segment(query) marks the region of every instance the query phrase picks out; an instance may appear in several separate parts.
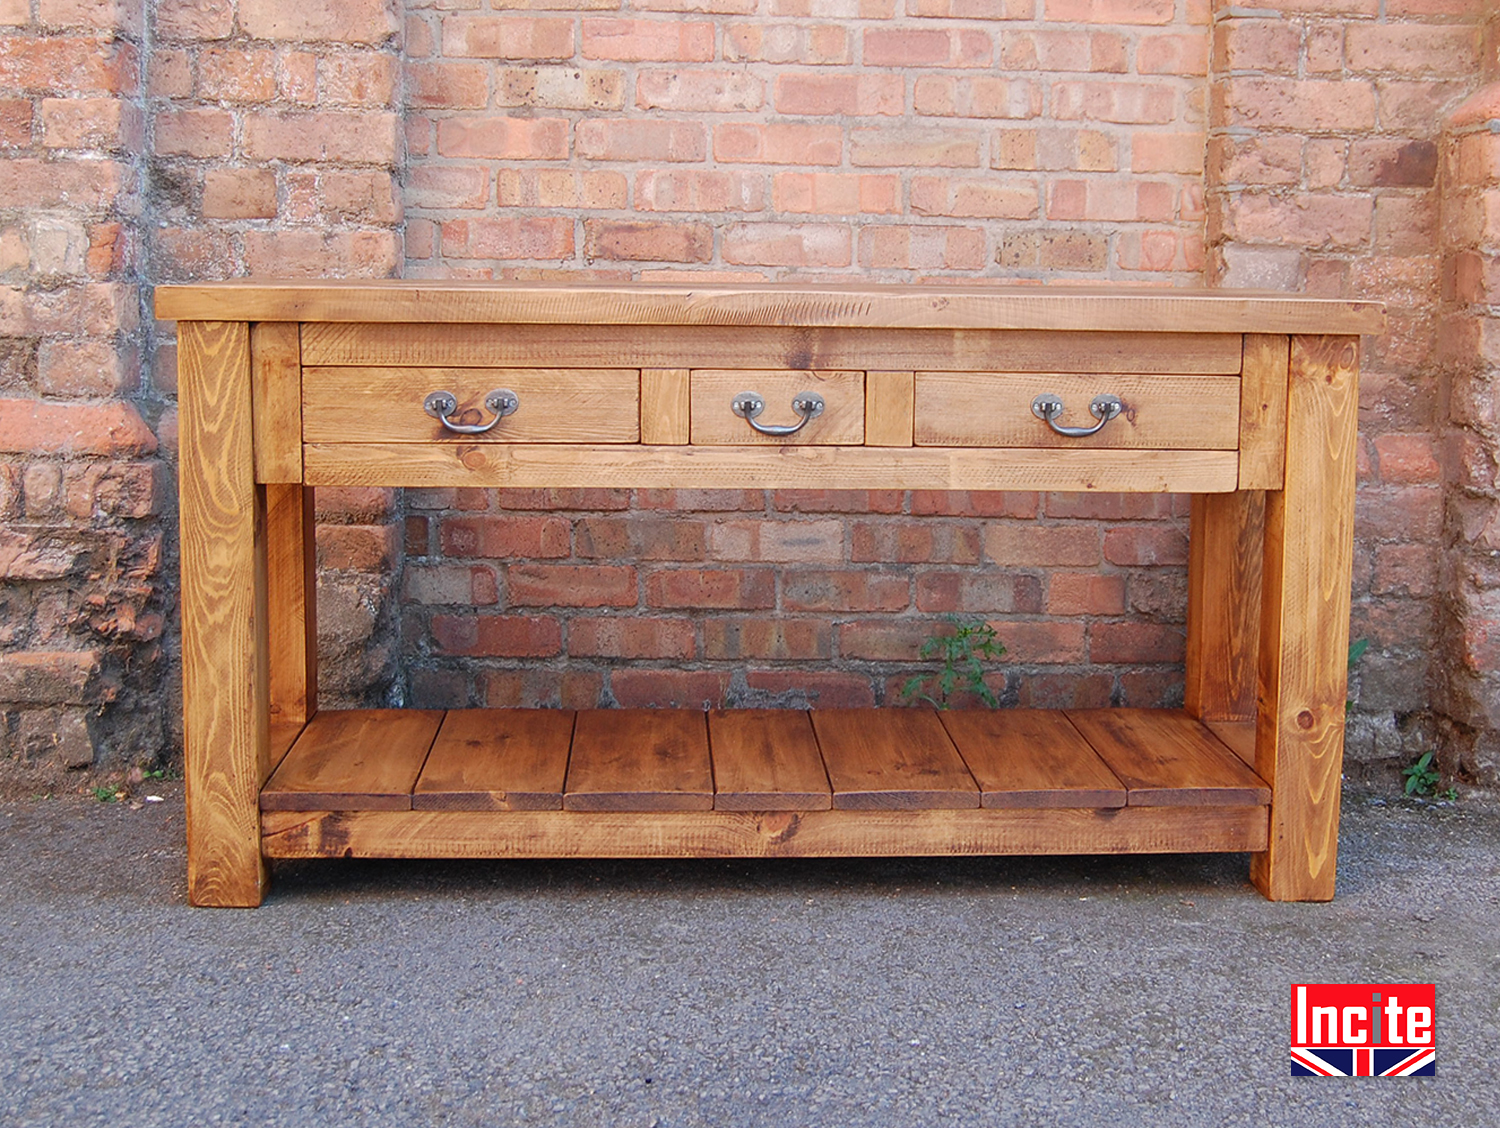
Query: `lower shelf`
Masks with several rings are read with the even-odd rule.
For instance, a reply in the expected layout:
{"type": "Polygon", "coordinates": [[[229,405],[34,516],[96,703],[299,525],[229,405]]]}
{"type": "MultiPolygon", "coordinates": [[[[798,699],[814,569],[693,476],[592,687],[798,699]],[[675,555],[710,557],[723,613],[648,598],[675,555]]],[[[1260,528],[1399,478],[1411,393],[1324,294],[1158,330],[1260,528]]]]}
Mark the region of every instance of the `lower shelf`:
{"type": "Polygon", "coordinates": [[[272,733],[279,764],[261,794],[264,852],[269,856],[476,856],[547,857],[791,856],[1264,850],[1270,789],[1231,748],[1245,748],[1245,731],[1229,726],[1207,727],[1180,710],[984,711],[942,713],[913,709],[819,711],[733,710],[708,713],[682,710],[384,710],[324,712],[302,729],[272,733]]]}

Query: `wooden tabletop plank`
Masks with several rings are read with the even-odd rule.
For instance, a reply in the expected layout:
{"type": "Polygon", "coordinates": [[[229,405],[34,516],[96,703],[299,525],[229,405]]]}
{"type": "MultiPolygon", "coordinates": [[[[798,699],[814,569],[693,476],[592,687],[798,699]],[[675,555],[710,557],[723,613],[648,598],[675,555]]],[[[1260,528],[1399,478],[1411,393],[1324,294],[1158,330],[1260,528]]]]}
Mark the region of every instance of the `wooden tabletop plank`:
{"type": "Polygon", "coordinates": [[[448,711],[412,793],[413,810],[560,810],[574,723],[573,711],[541,709],[465,709],[448,711]]]}
{"type": "Polygon", "coordinates": [[[620,709],[579,711],[577,717],[563,803],[567,811],[651,811],[712,809],[714,794],[706,721],[703,712],[687,710],[620,709]]]}
{"type": "Polygon", "coordinates": [[[1061,711],[1028,709],[974,710],[941,712],[940,719],[980,787],[983,807],[1116,808],[1126,805],[1126,789],[1061,711]]]}
{"type": "Polygon", "coordinates": [[[1069,710],[1068,717],[1127,788],[1127,806],[1269,804],[1271,794],[1265,783],[1202,724],[1181,710],[1129,709],[1069,710]]]}
{"type": "Polygon", "coordinates": [[[814,710],[811,716],[832,789],[834,809],[899,810],[926,808],[977,808],[980,804],[980,791],[934,710],[894,708],[884,709],[814,710]]]}
{"type": "Polygon", "coordinates": [[[322,711],[315,715],[260,793],[261,810],[411,810],[411,791],[445,714],[439,710],[379,709],[322,711]]]}
{"type": "Polygon", "coordinates": [[[739,811],[826,810],[832,807],[831,790],[809,715],[803,710],[736,710],[712,712],[707,719],[715,785],[715,809],[739,811]]]}
{"type": "Polygon", "coordinates": [[[1380,303],[1300,297],[1270,292],[1081,286],[881,286],[862,282],[847,284],[668,284],[613,283],[581,280],[549,283],[379,280],[310,283],[260,280],[157,287],[155,313],[161,320],[435,321],[632,324],[884,325],[908,328],[1018,328],[1224,332],[1378,333],[1384,329],[1384,307],[1380,303]]]}

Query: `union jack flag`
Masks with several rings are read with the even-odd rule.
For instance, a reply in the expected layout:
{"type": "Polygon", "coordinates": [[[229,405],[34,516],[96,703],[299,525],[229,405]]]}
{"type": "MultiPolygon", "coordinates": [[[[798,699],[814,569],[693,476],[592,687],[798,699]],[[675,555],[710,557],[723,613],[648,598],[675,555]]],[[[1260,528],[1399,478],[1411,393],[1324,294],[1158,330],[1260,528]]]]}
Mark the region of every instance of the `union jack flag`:
{"type": "Polygon", "coordinates": [[[1435,1049],[1429,1048],[1413,1051],[1406,1049],[1358,1049],[1291,1046],[1291,1075],[1296,1076],[1435,1076],[1435,1049]]]}

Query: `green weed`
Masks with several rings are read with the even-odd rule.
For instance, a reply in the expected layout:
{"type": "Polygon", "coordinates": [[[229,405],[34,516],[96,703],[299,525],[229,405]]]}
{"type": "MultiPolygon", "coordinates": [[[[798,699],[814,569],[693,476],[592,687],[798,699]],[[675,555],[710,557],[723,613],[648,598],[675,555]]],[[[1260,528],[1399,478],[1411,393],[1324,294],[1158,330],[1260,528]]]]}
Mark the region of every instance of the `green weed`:
{"type": "Polygon", "coordinates": [[[904,699],[926,701],[942,711],[948,709],[950,700],[955,694],[971,694],[992,708],[999,707],[998,698],[984,680],[984,662],[998,660],[1005,652],[1005,647],[998,640],[993,628],[981,620],[965,621],[955,616],[947,616],[954,629],[952,634],[932,635],[921,644],[920,655],[923,659],[939,658],[942,664],[936,674],[913,676],[901,687],[900,696],[904,699]]]}

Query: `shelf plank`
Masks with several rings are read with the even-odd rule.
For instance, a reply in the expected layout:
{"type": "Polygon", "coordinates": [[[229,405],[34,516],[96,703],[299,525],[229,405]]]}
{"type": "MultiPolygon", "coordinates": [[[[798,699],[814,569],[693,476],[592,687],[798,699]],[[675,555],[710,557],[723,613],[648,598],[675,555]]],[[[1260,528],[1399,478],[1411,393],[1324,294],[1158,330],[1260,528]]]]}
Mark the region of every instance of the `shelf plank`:
{"type": "Polygon", "coordinates": [[[563,802],[564,809],[572,811],[663,811],[710,810],[713,805],[714,793],[705,714],[686,710],[621,709],[580,711],[577,716],[563,802]]]}
{"type": "Polygon", "coordinates": [[[972,808],[980,806],[980,791],[934,710],[894,708],[882,710],[858,709],[812,711],[811,716],[833,791],[833,808],[847,810],[906,810],[922,808],[972,808]]]}
{"type": "Polygon", "coordinates": [[[1267,805],[1271,799],[1268,786],[1201,723],[1180,710],[1099,709],[1067,712],[1068,717],[1119,779],[1127,786],[1127,806],[1224,805],[1267,805]]]}
{"type": "Polygon", "coordinates": [[[1254,721],[1211,721],[1203,722],[1225,746],[1233,752],[1253,770],[1255,762],[1256,725],[1254,721]]]}
{"type": "Polygon", "coordinates": [[[635,858],[1039,855],[1214,852],[1251,852],[1265,849],[1269,823],[1268,809],[1256,806],[1127,807],[1111,809],[973,809],[967,810],[758,812],[698,811],[576,813],[568,811],[464,812],[268,812],[264,817],[263,852],[273,858],[359,857],[478,858],[635,858]]]}
{"type": "Polygon", "coordinates": [[[322,711],[315,715],[260,793],[260,806],[263,811],[358,810],[410,810],[412,789],[444,716],[442,711],[398,709],[322,711]]]}
{"type": "Polygon", "coordinates": [[[940,719],[980,788],[983,808],[1118,808],[1126,805],[1126,788],[1060,711],[1027,709],[975,710],[940,712],[940,719]]]}
{"type": "Polygon", "coordinates": [[[561,810],[575,715],[572,711],[537,709],[465,709],[448,711],[412,793],[412,809],[435,810],[561,810]]]}
{"type": "Polygon", "coordinates": [[[715,809],[738,811],[827,810],[832,806],[831,789],[809,715],[801,710],[734,710],[709,713],[708,726],[715,787],[715,809]]]}

